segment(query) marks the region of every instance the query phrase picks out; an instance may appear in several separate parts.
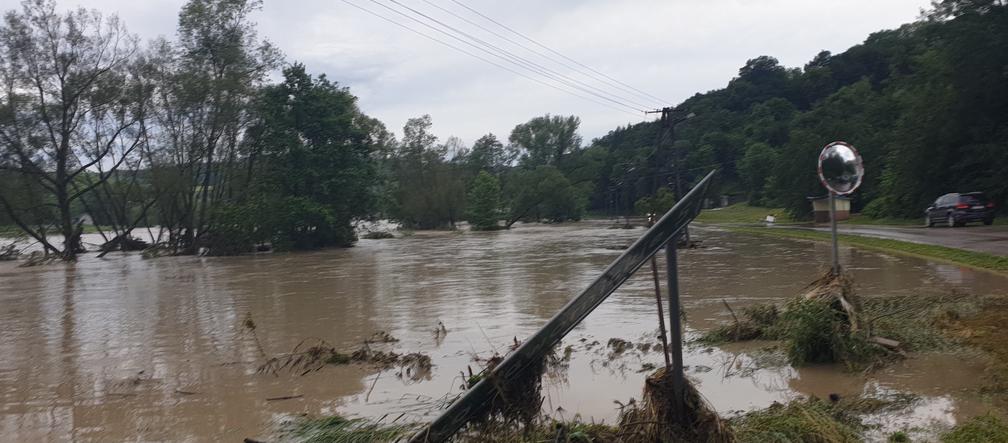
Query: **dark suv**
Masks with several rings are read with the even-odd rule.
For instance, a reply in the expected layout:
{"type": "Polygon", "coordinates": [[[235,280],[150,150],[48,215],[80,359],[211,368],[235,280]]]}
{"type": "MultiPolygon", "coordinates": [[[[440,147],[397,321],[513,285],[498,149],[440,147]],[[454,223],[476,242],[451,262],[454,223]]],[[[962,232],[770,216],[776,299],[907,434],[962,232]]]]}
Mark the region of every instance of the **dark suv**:
{"type": "Polygon", "coordinates": [[[992,225],[994,217],[994,204],[982,193],[976,192],[968,193],[949,193],[938,198],[925,212],[925,226],[930,227],[939,222],[944,222],[950,227],[963,226],[969,222],[982,222],[986,225],[992,225]]]}

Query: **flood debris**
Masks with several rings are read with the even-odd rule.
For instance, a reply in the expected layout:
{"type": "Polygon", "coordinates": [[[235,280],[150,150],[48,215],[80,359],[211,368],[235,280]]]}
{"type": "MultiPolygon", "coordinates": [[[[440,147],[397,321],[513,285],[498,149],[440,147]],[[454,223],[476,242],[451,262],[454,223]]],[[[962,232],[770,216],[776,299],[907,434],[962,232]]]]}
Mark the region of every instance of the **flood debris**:
{"type": "MultiPolygon", "coordinates": [[[[852,281],[848,275],[829,272],[805,288],[801,295],[789,301],[781,309],[771,304],[746,307],[739,317],[726,301],[722,301],[734,321],[705,333],[699,340],[704,344],[761,339],[781,341],[790,363],[796,366],[819,363],[843,363],[853,370],[879,366],[891,357],[905,357],[908,346],[900,336],[913,336],[906,328],[892,321],[891,317],[911,311],[902,307],[887,306],[876,299],[862,299],[856,296],[852,281]]],[[[903,321],[908,324],[921,321],[917,318],[903,321]]],[[[909,304],[918,307],[919,302],[909,304]]]]}
{"type": "Polygon", "coordinates": [[[116,251],[142,251],[148,249],[151,245],[147,242],[138,238],[130,236],[126,234],[120,234],[98,247],[101,252],[99,257],[103,256],[109,252],[116,251]]]}
{"type": "Polygon", "coordinates": [[[386,331],[382,330],[374,333],[366,339],[364,341],[365,344],[380,343],[394,343],[399,341],[399,339],[393,336],[386,331]]]}
{"type": "Polygon", "coordinates": [[[439,320],[436,326],[433,331],[435,342],[439,345],[447,335],[448,331],[443,322],[439,320]]]}
{"type": "Polygon", "coordinates": [[[416,380],[429,377],[433,366],[431,359],[428,355],[416,352],[404,354],[373,350],[366,344],[353,352],[341,352],[324,340],[316,338],[301,340],[289,353],[272,357],[257,368],[257,373],[277,376],[282,372],[296,373],[301,376],[318,371],[329,365],[365,364],[384,369],[398,368],[400,377],[416,380]]]}
{"type": "Polygon", "coordinates": [[[685,410],[679,413],[674,406],[673,380],[674,374],[664,368],[660,368],[645,379],[642,402],[632,402],[621,409],[619,428],[621,441],[642,442],[735,442],[734,433],[727,421],[723,420],[687,378],[684,396],[685,410]]]}
{"type": "Polygon", "coordinates": [[[0,248],[0,261],[11,261],[16,260],[21,256],[21,251],[17,247],[16,243],[12,243],[0,248]]]}

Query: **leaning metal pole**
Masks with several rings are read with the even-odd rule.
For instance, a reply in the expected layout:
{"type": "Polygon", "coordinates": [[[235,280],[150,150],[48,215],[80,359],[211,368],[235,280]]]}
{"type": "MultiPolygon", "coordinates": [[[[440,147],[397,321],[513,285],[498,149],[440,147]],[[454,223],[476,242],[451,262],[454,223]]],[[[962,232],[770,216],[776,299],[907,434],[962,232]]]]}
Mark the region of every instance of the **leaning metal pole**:
{"type": "MultiPolygon", "coordinates": [[[[520,378],[525,371],[543,361],[547,353],[556,347],[565,335],[575,327],[664,246],[677,237],[699,213],[707,190],[716,171],[711,171],[650,229],[613,262],[606,269],[600,276],[579,295],[570,301],[543,327],[529,338],[517,349],[506,357],[474,386],[449,406],[440,416],[411,438],[412,443],[445,441],[485,410],[495,396],[499,394],[497,387],[507,385],[520,378]]],[[[677,307],[675,317],[679,316],[677,307]]]]}

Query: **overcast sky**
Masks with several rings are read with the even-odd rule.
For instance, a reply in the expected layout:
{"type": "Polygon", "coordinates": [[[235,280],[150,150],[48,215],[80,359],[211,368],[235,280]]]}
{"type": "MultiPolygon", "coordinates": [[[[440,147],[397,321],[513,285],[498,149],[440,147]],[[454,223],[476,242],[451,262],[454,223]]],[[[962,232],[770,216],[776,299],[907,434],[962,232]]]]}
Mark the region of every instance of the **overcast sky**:
{"type": "MultiPolygon", "coordinates": [[[[723,87],[750,57],[773,55],[786,66],[802,66],[823,48],[836,53],[861,42],[873,31],[893,28],[916,19],[929,0],[857,0],[835,1],[785,0],[507,0],[395,0],[539,65],[570,78],[592,83],[575,92],[594,101],[576,97],[446,47],[354,8],[348,1],[386,16],[540,81],[572,90],[416,23],[379,5],[383,4],[421,20],[426,20],[388,0],[264,0],[264,8],[254,16],[261,34],[282,49],[289,61],[302,61],[312,73],[322,73],[348,87],[359,97],[361,108],[399,134],[407,118],[430,113],[436,134],[443,140],[453,134],[467,143],[490,131],[505,139],[515,125],[544,113],[580,115],[583,135],[587,141],[616,127],[653,118],[611,108],[621,106],[588,93],[584,89],[636,108],[676,104],[695,93],[723,87]],[[434,4],[576,68],[583,69],[464,9],[459,2],[594,70],[660,99],[635,96],[610,84],[602,84],[493,35],[433,6],[434,4]]],[[[82,6],[120,15],[131,31],[145,38],[173,35],[182,0],[57,0],[60,7],[82,6]]],[[[19,7],[18,0],[0,0],[3,11],[19,7]]]]}

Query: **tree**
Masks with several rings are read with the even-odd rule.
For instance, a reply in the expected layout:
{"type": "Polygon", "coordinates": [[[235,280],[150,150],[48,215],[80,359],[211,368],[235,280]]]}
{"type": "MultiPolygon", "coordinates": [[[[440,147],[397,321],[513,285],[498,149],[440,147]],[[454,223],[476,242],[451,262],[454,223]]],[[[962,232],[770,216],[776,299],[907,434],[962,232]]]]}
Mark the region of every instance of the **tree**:
{"type": "Polygon", "coordinates": [[[464,213],[465,192],[464,171],[461,164],[450,162],[447,157],[451,146],[444,144],[437,144],[437,137],[431,133],[432,122],[429,114],[418,118],[409,119],[403,129],[404,136],[393,159],[395,204],[391,212],[394,218],[406,226],[418,229],[454,228],[455,222],[461,219],[464,213]]]}
{"type": "Polygon", "coordinates": [[[474,173],[478,173],[478,171],[486,171],[496,174],[502,173],[515,160],[512,155],[513,152],[509,152],[497,138],[494,134],[489,133],[476,140],[470,150],[466,159],[467,167],[474,173]]]}
{"type": "Polygon", "coordinates": [[[467,202],[467,206],[469,221],[474,230],[488,230],[497,228],[500,215],[500,185],[498,179],[486,171],[480,171],[470,187],[467,202]]]}
{"type": "Polygon", "coordinates": [[[581,120],[575,116],[552,116],[548,114],[541,117],[536,117],[525,123],[517,125],[512,131],[509,141],[513,149],[519,154],[521,165],[528,167],[534,167],[542,165],[549,165],[558,166],[565,156],[581,148],[581,137],[577,133],[581,120]]]}
{"type": "Polygon", "coordinates": [[[662,216],[672,208],[677,201],[674,191],[666,187],[658,189],[655,195],[651,196],[643,197],[635,203],[635,209],[638,214],[648,216],[653,215],[657,218],[662,216]]]}
{"type": "Polygon", "coordinates": [[[0,168],[18,176],[17,180],[43,193],[43,197],[24,206],[0,193],[0,206],[21,229],[41,244],[47,253],[56,253],[69,261],[84,249],[80,241],[83,225],[75,221],[74,205],[107,180],[124,164],[136,161],[138,148],[146,136],[143,123],[148,113],[148,87],[130,69],[137,51],[136,39],[115,16],[104,17],[96,11],[77,9],[64,14],[57,13],[55,2],[48,0],[25,0],[20,10],[6,13],[0,36],[0,168]],[[32,221],[26,214],[36,213],[44,207],[51,207],[53,218],[32,221]],[[46,236],[51,225],[63,236],[63,245],[57,248],[46,236]]]}
{"type": "Polygon", "coordinates": [[[564,176],[562,172],[552,166],[543,165],[531,170],[514,170],[514,176],[509,179],[507,188],[509,199],[509,213],[506,226],[510,226],[520,220],[562,222],[570,220],[580,220],[584,212],[587,200],[585,195],[564,176]]]}
{"type": "Polygon", "coordinates": [[[751,204],[756,205],[761,205],[769,203],[765,193],[765,186],[768,178],[772,176],[775,167],[777,163],[777,154],[770,146],[764,143],[754,143],[747,147],[744,155],[738,165],[739,172],[742,182],[748,190],[748,197],[751,204]]]}
{"type": "Polygon", "coordinates": [[[224,205],[216,214],[210,252],[224,254],[244,252],[255,242],[269,242],[279,249],[311,249],[332,246],[348,246],[356,240],[352,224],[353,219],[366,217],[374,207],[373,187],[376,177],[372,152],[378,149],[376,140],[371,138],[371,121],[357,108],[356,99],[347,89],[329,81],[324,75],[314,78],[307,74],[303,65],[296,64],[284,69],[284,82],[263,89],[259,100],[258,121],[249,131],[246,143],[255,146],[256,158],[250,161],[250,190],[244,201],[224,205]]]}
{"type": "Polygon", "coordinates": [[[182,253],[197,253],[204,237],[213,231],[212,206],[225,204],[247,190],[248,160],[254,161],[262,145],[243,145],[244,136],[255,118],[253,101],[272,70],[278,66],[282,55],[268,42],[259,40],[249,15],[262,5],[258,0],[189,0],[180,10],[177,45],[160,40],[154,43],[150,51],[152,76],[157,79],[156,105],[156,145],[149,154],[156,168],[162,170],[158,192],[166,194],[159,205],[159,219],[170,232],[170,245],[182,253]]]}

